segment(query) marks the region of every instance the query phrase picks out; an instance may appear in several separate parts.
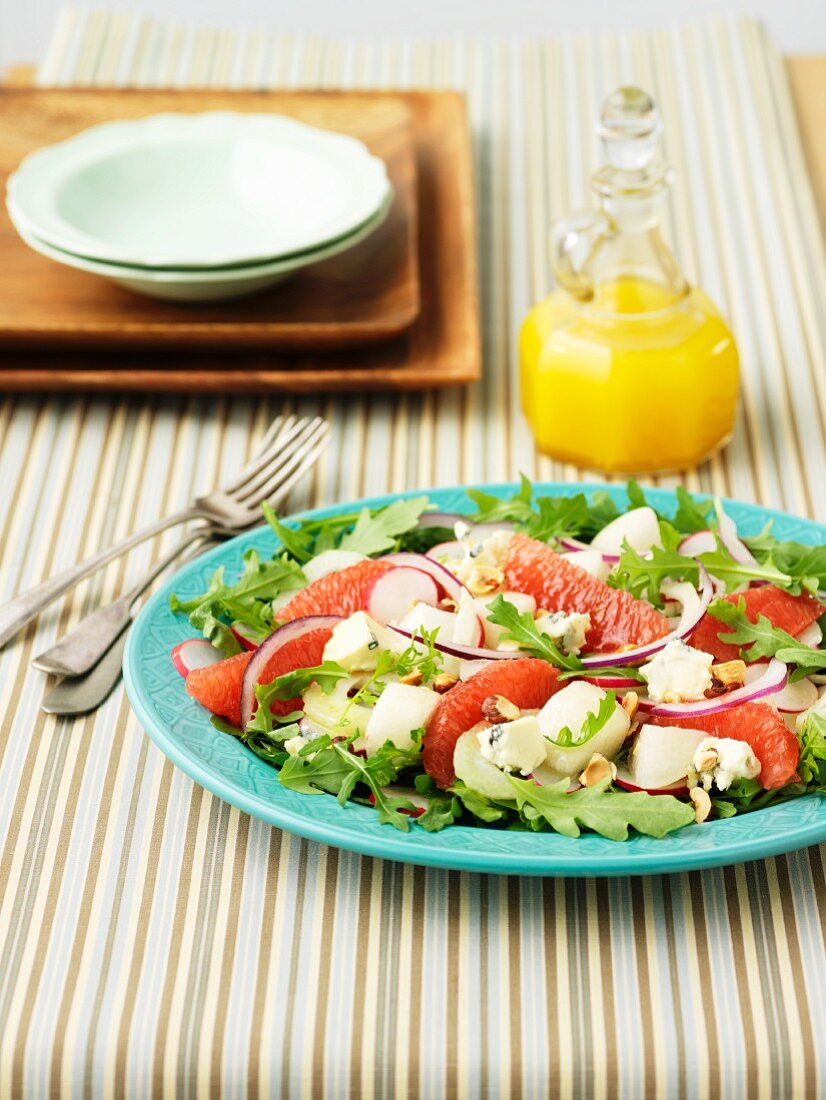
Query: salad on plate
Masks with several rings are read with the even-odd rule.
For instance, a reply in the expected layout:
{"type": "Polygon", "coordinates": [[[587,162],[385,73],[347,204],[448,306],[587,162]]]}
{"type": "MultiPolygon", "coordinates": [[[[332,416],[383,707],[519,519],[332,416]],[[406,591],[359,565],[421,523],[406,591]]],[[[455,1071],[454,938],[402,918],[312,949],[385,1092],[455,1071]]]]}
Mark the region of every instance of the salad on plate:
{"type": "Polygon", "coordinates": [[[753,537],[741,536],[719,501],[697,499],[678,488],[674,514],[658,513],[633,480],[627,487],[629,507],[623,512],[604,491],[543,498],[526,478],[511,500],[469,489],[467,514],[435,512],[426,495],[400,499],[381,509],[287,522],[264,509],[280,546],[270,558],[249,549],[239,578],[216,571],[204,593],[170,603],[201,635],[178,644],[170,655],[190,696],[212,713],[212,723],[277,769],[282,785],[304,794],[365,802],[390,826],[437,831],[449,826],[557,832],[574,837],[587,830],[620,842],[635,832],[657,838],[704,821],[745,813],[809,793],[826,793],[826,650],[823,646],[826,547],[777,540],[769,527],[753,537]]]}

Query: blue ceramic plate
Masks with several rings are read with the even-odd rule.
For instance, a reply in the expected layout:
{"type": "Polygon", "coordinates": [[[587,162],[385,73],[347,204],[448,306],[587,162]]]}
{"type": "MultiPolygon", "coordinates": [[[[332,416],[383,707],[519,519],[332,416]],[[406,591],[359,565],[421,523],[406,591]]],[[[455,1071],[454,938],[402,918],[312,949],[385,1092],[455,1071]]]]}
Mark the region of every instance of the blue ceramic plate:
{"type": "MultiPolygon", "coordinates": [[[[508,874],[560,876],[604,876],[668,872],[723,865],[775,855],[826,840],[826,799],[813,795],[738,817],[691,826],[663,839],[635,837],[621,844],[590,834],[574,839],[551,833],[537,834],[453,826],[433,835],[413,826],[407,835],[379,822],[373,809],[359,804],[340,805],[331,795],[306,796],[281,787],[277,772],[232,737],[214,730],[205,711],[185,694],[184,683],[169,660],[172,647],[193,633],[185,617],[173,615],[167,606],[171,591],[187,597],[202,591],[211,572],[223,563],[229,576],[241,570],[243,552],[253,545],[268,554],[277,544],[269,528],[261,528],[232,540],[187,565],[150,599],[132,627],[123,663],[127,694],[141,723],[162,752],[195,781],[238,808],[277,827],[311,839],[377,857],[446,868],[508,874]]],[[[825,526],[748,504],[727,501],[726,508],[744,534],[756,533],[771,519],[777,536],[806,543],[826,543],[825,526]]],[[[470,509],[463,488],[429,490],[429,498],[440,510],[460,512],[470,509]]],[[[583,489],[605,488],[624,508],[628,505],[622,487],[549,483],[536,486],[540,494],[572,494],[583,489]]],[[[646,490],[653,505],[667,512],[676,506],[670,490],[646,490]]],[[[377,508],[409,493],[372,498],[356,503],[377,508]]],[[[480,486],[494,495],[509,496],[516,490],[514,485],[480,486]]],[[[308,513],[320,518],[354,508],[352,503],[308,513]]]]}

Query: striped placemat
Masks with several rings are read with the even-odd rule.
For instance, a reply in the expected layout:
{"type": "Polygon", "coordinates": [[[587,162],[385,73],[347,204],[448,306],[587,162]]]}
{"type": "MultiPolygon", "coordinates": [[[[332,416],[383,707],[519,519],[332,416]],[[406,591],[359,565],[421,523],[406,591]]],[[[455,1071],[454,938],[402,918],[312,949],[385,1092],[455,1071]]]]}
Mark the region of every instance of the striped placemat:
{"type": "MultiPolygon", "coordinates": [[[[96,714],[73,722],[40,714],[41,681],[28,660],[100,600],[110,598],[169,543],[162,540],[107,570],[0,655],[0,1095],[395,1096],[816,1096],[826,1090],[826,1057],[820,1037],[826,1012],[826,848],[719,871],[639,880],[536,881],[444,873],[364,859],[290,837],[233,811],[178,773],[142,735],[120,691],[96,714]]],[[[588,200],[587,179],[597,155],[592,126],[602,95],[623,79],[641,82],[658,96],[668,129],[668,153],[678,171],[669,233],[686,268],[732,316],[744,359],[744,397],[736,438],[725,454],[683,479],[689,487],[739,496],[826,519],[824,460],[826,265],[781,60],[755,22],[714,20],[664,32],[506,42],[348,42],[176,27],[122,13],[64,11],[40,68],[41,84],[273,86],[450,86],[467,90],[476,135],[486,372],[481,384],[459,392],[285,402],[203,398],[97,399],[19,396],[0,403],[0,599],[7,597],[185,501],[242,460],[278,408],[324,412],[334,423],[335,443],[310,485],[294,495],[296,508],[417,485],[584,474],[537,457],[518,410],[513,344],[519,317],[549,286],[545,233],[550,219],[588,200]]]]}

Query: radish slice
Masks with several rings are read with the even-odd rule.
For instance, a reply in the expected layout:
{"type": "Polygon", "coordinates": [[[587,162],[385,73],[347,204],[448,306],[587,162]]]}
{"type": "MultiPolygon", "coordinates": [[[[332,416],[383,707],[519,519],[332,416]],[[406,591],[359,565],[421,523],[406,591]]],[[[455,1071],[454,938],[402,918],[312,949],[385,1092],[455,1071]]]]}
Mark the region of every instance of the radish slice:
{"type": "Polygon", "coordinates": [[[407,567],[427,573],[457,604],[461,593],[466,591],[465,587],[448,568],[427,555],[404,552],[384,556],[383,560],[397,567],[407,567]]]}
{"type": "MultiPolygon", "coordinates": [[[[789,682],[775,694],[765,700],[781,712],[795,714],[807,709],[816,703],[818,698],[818,689],[810,679],[804,679],[794,682],[789,682]]],[[[768,666],[766,662],[760,662],[747,667],[745,681],[747,686],[752,686],[760,681],[768,666]]]]}
{"type": "Polygon", "coordinates": [[[456,540],[436,544],[425,555],[438,561],[445,558],[452,560],[460,560],[464,558],[466,551],[464,544],[456,540]]]}
{"type": "Polygon", "coordinates": [[[452,529],[457,522],[467,522],[467,517],[461,514],[444,512],[423,512],[419,519],[418,528],[436,527],[452,529]]]}
{"type": "Polygon", "coordinates": [[[721,542],[737,562],[747,565],[758,566],[759,562],[739,537],[735,523],[725,512],[719,499],[715,499],[715,507],[718,523],[718,531],[721,542]]]}
{"type": "Polygon", "coordinates": [[[717,543],[714,533],[710,530],[703,530],[692,534],[683,539],[678,548],[679,553],[691,557],[696,557],[700,554],[705,553],[712,552],[717,549],[717,543]]]}
{"type": "Polygon", "coordinates": [[[678,796],[685,793],[687,789],[687,781],[685,780],[678,784],[660,788],[642,787],[633,783],[631,779],[630,774],[626,768],[618,766],[615,785],[629,792],[643,792],[655,795],[667,795],[678,796]]]}
{"type": "Polygon", "coordinates": [[[313,631],[326,628],[331,630],[342,620],[342,616],[316,615],[296,619],[283,625],[266,638],[257,649],[248,664],[244,674],[241,690],[241,726],[245,731],[252,718],[257,706],[255,691],[260,676],[273,656],[287,643],[313,631]]]}
{"type": "Polygon", "coordinates": [[[742,704],[776,694],[784,689],[788,681],[788,669],[784,663],[773,658],[765,667],[761,675],[753,682],[724,695],[708,699],[678,703],[666,703],[658,704],[642,697],[639,702],[640,709],[649,714],[661,716],[687,718],[717,714],[742,704]]]}
{"type": "Polygon", "coordinates": [[[605,689],[640,689],[645,686],[638,681],[632,678],[611,676],[589,676],[584,679],[596,686],[605,689]]]}
{"type": "Polygon", "coordinates": [[[170,654],[173,665],[182,677],[186,678],[191,671],[218,663],[223,659],[223,654],[204,639],[187,639],[174,647],[170,654]]]}
{"type": "Polygon", "coordinates": [[[239,622],[231,624],[231,629],[232,633],[243,649],[250,650],[254,650],[258,648],[259,642],[249,634],[250,628],[243,623],[239,622]]]}
{"type": "Polygon", "coordinates": [[[665,636],[655,641],[631,650],[583,657],[582,662],[586,668],[601,668],[641,663],[663,649],[671,640],[685,638],[692,632],[703,616],[712,598],[713,588],[710,577],[705,569],[700,565],[700,579],[701,587],[699,595],[688,583],[669,584],[669,590],[666,595],[676,594],[683,604],[683,612],[675,628],[665,636]]]}
{"type": "Polygon", "coordinates": [[[436,607],[439,600],[439,592],[437,584],[431,576],[417,568],[397,567],[379,576],[373,584],[367,596],[366,606],[369,615],[379,623],[385,625],[390,622],[400,620],[418,603],[436,607]]]}

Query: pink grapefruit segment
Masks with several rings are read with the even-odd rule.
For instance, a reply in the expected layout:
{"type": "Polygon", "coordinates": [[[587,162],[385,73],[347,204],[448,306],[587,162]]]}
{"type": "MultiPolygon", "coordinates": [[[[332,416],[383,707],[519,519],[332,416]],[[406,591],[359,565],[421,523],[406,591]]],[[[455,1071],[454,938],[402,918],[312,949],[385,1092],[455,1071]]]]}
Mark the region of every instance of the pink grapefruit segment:
{"type": "Polygon", "coordinates": [[[423,740],[423,763],[428,774],[443,788],[449,787],[455,778],[453,758],[456,743],[461,735],[482,720],[482,703],[490,696],[500,694],[522,709],[540,708],[560,687],[557,670],[545,662],[534,658],[525,657],[496,662],[484,668],[466,681],[457,684],[444,695],[436,707],[428,723],[423,740]]]}
{"type": "MultiPolygon", "coordinates": [[[[749,589],[743,593],[726,596],[727,601],[736,604],[740,599],[744,599],[746,615],[753,624],[760,614],[766,616],[772,624],[794,636],[798,635],[822,615],[825,608],[815,599],[805,592],[795,596],[772,585],[764,585],[749,589]]],[[[717,635],[730,633],[723,623],[710,614],[705,614],[688,640],[689,644],[708,653],[712,653],[718,662],[738,659],[740,655],[739,648],[720,639],[717,635]]]]}
{"type": "Polygon", "coordinates": [[[285,622],[311,615],[338,615],[344,617],[365,609],[369,593],[375,581],[383,574],[394,568],[391,564],[381,560],[368,559],[336,572],[327,574],[300,591],[277,613],[278,621],[285,622]]]}
{"type": "MultiPolygon", "coordinates": [[[[192,670],[186,678],[186,691],[195,699],[213,713],[225,718],[236,726],[241,725],[241,691],[244,673],[254,653],[242,652],[208,667],[192,670]]],[[[262,672],[259,683],[270,683],[279,676],[300,668],[310,668],[321,663],[324,647],[332,632],[330,629],[319,629],[287,642],[275,653],[262,672]]],[[[274,701],[271,708],[274,714],[285,715],[302,707],[302,699],[274,701]]]]}
{"type": "Polygon", "coordinates": [[[540,608],[553,611],[590,613],[591,625],[586,641],[588,651],[611,651],[621,647],[645,645],[666,635],[670,628],[665,616],[645,601],[637,599],[624,591],[613,588],[553,551],[543,543],[517,533],[511,540],[506,567],[506,584],[508,589],[532,595],[540,608]]]}
{"type": "Polygon", "coordinates": [[[199,669],[193,669],[186,678],[186,692],[214,714],[225,718],[235,725],[241,725],[240,702],[241,686],[245,670],[253,655],[251,651],[240,653],[209,666],[199,669]]]}
{"type": "Polygon", "coordinates": [[[796,737],[776,711],[766,703],[755,702],[744,704],[716,714],[690,718],[652,717],[648,721],[659,726],[678,726],[704,731],[710,736],[739,740],[748,743],[761,764],[760,782],[764,788],[771,789],[783,786],[797,778],[796,769],[799,753],[799,745],[796,737]]]}

